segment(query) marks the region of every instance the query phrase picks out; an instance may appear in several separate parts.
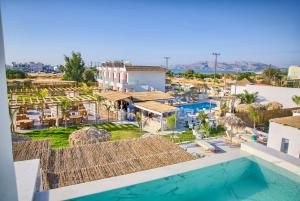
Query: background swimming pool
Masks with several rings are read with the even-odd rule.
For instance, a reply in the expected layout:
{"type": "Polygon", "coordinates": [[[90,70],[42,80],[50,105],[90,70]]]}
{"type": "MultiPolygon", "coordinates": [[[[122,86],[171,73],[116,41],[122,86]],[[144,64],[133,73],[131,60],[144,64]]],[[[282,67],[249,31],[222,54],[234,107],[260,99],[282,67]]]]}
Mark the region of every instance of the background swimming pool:
{"type": "Polygon", "coordinates": [[[176,107],[182,110],[183,109],[189,109],[194,111],[207,110],[214,108],[217,106],[215,103],[203,102],[198,102],[200,103],[195,103],[183,105],[177,106],[176,107]]]}
{"type": "Polygon", "coordinates": [[[253,157],[249,158],[246,157],[185,173],[156,180],[131,186],[79,198],[71,200],[82,201],[131,201],[154,201],[158,200],[165,201],[185,201],[192,200],[215,201],[238,201],[242,200],[261,201],[300,201],[300,178],[292,173],[275,166],[265,161],[253,157]]]}

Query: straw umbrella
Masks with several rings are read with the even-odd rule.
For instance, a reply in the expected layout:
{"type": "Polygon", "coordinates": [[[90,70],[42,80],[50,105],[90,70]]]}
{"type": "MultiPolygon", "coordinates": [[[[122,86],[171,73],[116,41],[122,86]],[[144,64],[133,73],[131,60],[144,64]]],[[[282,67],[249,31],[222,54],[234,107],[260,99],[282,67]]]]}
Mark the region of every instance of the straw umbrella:
{"type": "Polygon", "coordinates": [[[249,111],[250,107],[252,107],[256,109],[257,110],[265,110],[265,105],[261,104],[256,102],[257,103],[251,103],[253,104],[249,105],[248,109],[249,111]]]}
{"type": "Polygon", "coordinates": [[[69,144],[72,146],[76,146],[86,144],[90,144],[99,142],[108,141],[111,139],[111,133],[107,131],[104,129],[99,129],[91,127],[86,127],[84,128],[83,128],[73,132],[69,137],[69,144]]]}
{"type": "Polygon", "coordinates": [[[283,107],[283,105],[281,103],[274,101],[272,102],[271,102],[267,104],[266,105],[267,110],[276,110],[284,108],[283,107]]]}
{"type": "Polygon", "coordinates": [[[243,120],[238,117],[234,115],[230,115],[223,118],[224,122],[224,123],[226,127],[230,127],[230,130],[237,129],[237,130],[245,128],[246,124],[243,120]]]}

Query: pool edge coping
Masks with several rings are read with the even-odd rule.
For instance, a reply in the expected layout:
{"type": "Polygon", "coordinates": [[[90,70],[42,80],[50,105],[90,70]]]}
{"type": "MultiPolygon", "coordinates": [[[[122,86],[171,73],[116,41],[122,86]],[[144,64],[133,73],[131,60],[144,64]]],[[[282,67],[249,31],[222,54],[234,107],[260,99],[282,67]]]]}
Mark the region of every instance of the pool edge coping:
{"type": "Polygon", "coordinates": [[[128,186],[146,182],[174,175],[191,171],[202,168],[236,159],[250,155],[248,153],[240,150],[236,150],[236,151],[212,156],[180,163],[162,167],[147,170],[119,176],[97,180],[89,182],[73,185],[63,187],[40,192],[36,193],[34,200],[37,201],[46,201],[66,200],[80,197],[102,192],[116,189],[128,186]]]}

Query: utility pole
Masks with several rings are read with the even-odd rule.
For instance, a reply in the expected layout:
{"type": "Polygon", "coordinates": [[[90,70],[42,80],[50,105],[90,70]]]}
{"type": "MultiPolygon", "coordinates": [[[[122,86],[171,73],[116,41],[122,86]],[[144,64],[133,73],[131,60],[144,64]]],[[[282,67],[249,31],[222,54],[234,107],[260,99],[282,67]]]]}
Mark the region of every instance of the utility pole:
{"type": "Polygon", "coordinates": [[[168,70],[169,65],[168,60],[171,58],[167,56],[163,58],[166,60],[166,67],[168,70]]]}
{"type": "Polygon", "coordinates": [[[217,62],[217,57],[221,55],[220,53],[213,53],[211,54],[215,56],[214,70],[214,85],[216,80],[216,76],[217,62]]]}

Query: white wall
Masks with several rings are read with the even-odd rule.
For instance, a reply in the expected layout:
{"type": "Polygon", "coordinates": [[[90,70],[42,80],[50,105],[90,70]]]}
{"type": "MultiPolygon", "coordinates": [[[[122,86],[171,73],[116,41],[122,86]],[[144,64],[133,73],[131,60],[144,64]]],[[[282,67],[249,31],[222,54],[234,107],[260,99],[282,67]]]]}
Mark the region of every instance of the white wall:
{"type": "Polygon", "coordinates": [[[16,179],[14,167],[13,162],[12,147],[10,127],[10,123],[8,107],[7,86],[6,82],[5,63],[4,46],[2,26],[1,15],[1,10],[0,12],[0,95],[1,93],[0,100],[0,106],[1,110],[0,115],[0,120],[1,118],[0,125],[1,129],[0,136],[0,200],[11,201],[17,201],[18,199],[16,179]]]}
{"type": "Polygon", "coordinates": [[[293,127],[287,126],[273,122],[271,122],[270,125],[267,146],[276,150],[280,151],[281,147],[282,138],[285,138],[289,140],[288,154],[297,158],[299,158],[300,152],[300,129],[295,128],[293,127]]]}
{"type": "Polygon", "coordinates": [[[237,94],[241,93],[245,90],[246,90],[252,93],[257,92],[258,92],[259,97],[260,101],[258,102],[265,102],[276,101],[282,104],[284,108],[288,108],[297,107],[297,106],[292,100],[292,96],[296,95],[300,96],[300,88],[289,88],[285,87],[265,86],[256,85],[238,86],[233,86],[235,85],[231,86],[231,94],[235,94],[235,90],[237,94]]]}
{"type": "MultiPolygon", "coordinates": [[[[159,90],[160,91],[165,92],[165,72],[155,71],[128,71],[128,83],[130,86],[137,85],[147,85],[154,88],[155,90],[159,90]]],[[[143,91],[142,89],[137,86],[135,87],[135,91],[143,91]]]]}

